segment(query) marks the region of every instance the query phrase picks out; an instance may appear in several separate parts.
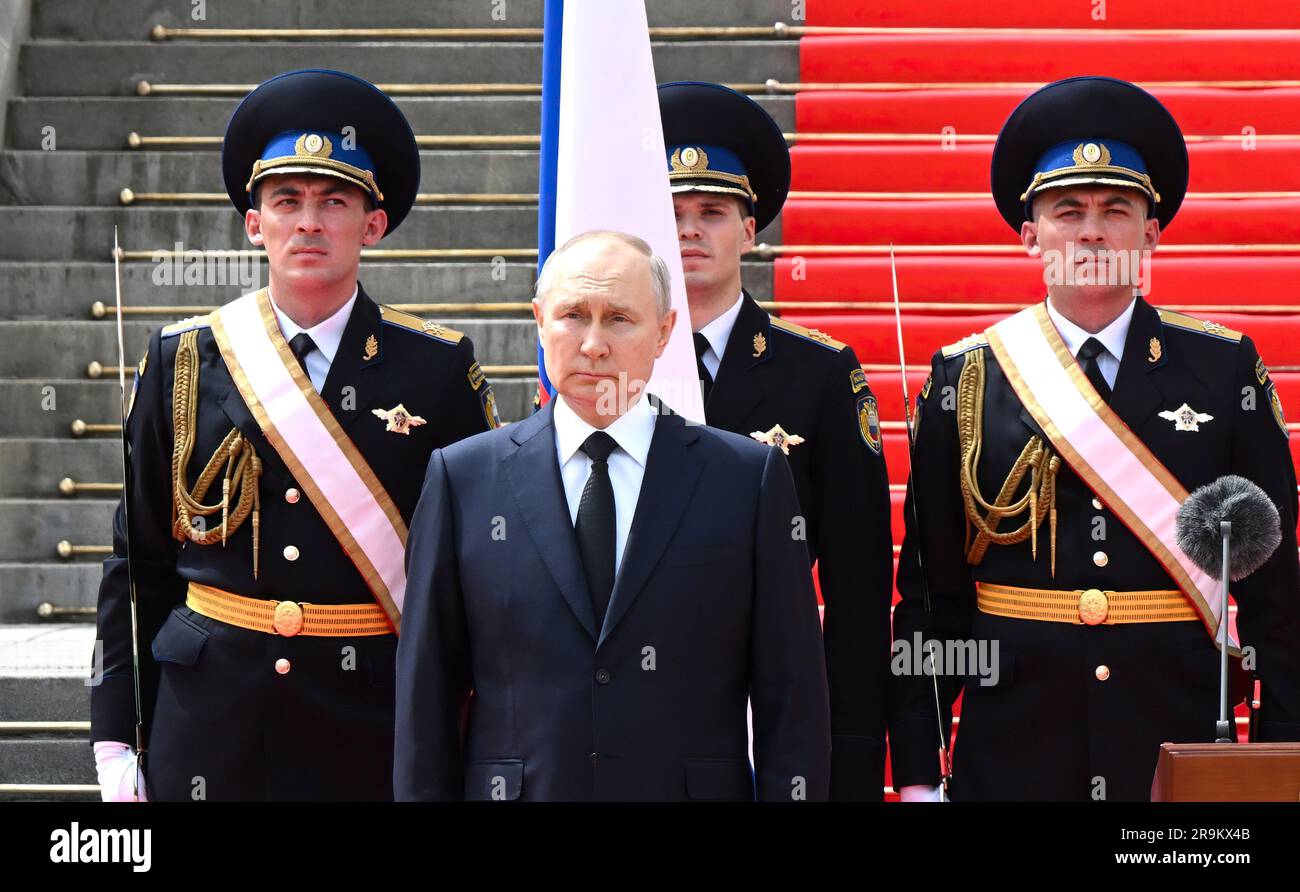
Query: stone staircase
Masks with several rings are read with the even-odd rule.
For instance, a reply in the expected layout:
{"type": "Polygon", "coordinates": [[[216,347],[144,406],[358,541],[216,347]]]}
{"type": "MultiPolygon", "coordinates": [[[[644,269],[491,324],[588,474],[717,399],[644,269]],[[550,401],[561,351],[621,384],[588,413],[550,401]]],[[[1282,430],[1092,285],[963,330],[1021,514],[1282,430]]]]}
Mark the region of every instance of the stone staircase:
{"type": "MultiPolygon", "coordinates": [[[[18,54],[0,153],[0,373],[0,630],[0,798],[96,798],[86,727],[95,597],[118,492],[81,485],[121,483],[116,368],[116,337],[111,313],[95,312],[95,303],[114,306],[113,229],[129,256],[122,268],[127,363],[136,363],[153,329],[249,290],[211,276],[201,285],[168,279],[174,263],[149,259],[154,251],[247,249],[239,219],[221,196],[159,201],[148,193],[222,193],[218,143],[156,147],[147,137],[220,137],[241,92],[176,95],[166,85],[252,85],[280,71],[304,67],[340,68],[382,84],[540,83],[541,42],[516,40],[359,42],[238,39],[150,39],[153,26],[202,28],[540,28],[542,0],[350,2],[339,0],[228,0],[208,5],[206,21],[192,22],[188,0],[16,0],[24,21],[9,49],[18,54]]],[[[368,292],[384,303],[515,303],[530,298],[535,262],[495,250],[535,248],[536,203],[490,204],[464,199],[419,204],[385,248],[489,249],[480,257],[425,261],[366,260],[360,273],[368,292]]],[[[711,79],[730,83],[799,80],[797,41],[714,39],[655,43],[658,79],[711,79]]],[[[421,311],[469,334],[496,390],[503,419],[519,419],[529,411],[535,375],[535,336],[529,313],[421,311]]],[[[489,95],[454,89],[444,94],[397,97],[417,135],[537,135],[539,96],[489,95]]],[[[423,150],[422,193],[536,193],[538,156],[532,147],[484,148],[464,140],[464,146],[423,150]]],[[[690,0],[647,0],[651,25],[771,25],[792,15],[787,0],[703,4],[690,0]]],[[[760,300],[771,295],[770,264],[746,265],[746,284],[760,300]]],[[[762,100],[787,132],[794,131],[794,97],[773,95],[762,100]]],[[[760,241],[779,242],[779,222],[760,235],[760,241]]]]}

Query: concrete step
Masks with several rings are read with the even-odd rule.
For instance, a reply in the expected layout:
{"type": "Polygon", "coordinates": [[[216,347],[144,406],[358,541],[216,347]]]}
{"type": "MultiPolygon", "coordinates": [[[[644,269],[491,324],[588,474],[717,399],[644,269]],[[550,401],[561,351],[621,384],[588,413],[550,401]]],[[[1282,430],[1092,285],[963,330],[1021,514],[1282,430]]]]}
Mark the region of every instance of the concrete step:
{"type": "Polygon", "coordinates": [[[42,735],[29,737],[0,737],[0,784],[97,784],[94,754],[87,735],[60,737],[42,735]]]}
{"type": "MultiPolygon", "coordinates": [[[[174,250],[178,241],[184,250],[253,250],[244,233],[242,218],[228,205],[211,207],[106,208],[10,206],[0,220],[0,258],[12,260],[111,260],[114,226],[119,227],[119,239],[124,250],[174,250]]],[[[518,249],[536,246],[537,211],[532,208],[502,207],[415,207],[399,229],[384,239],[379,248],[455,248],[518,249]]]]}
{"type": "MultiPolygon", "coordinates": [[[[0,721],[89,721],[89,668],[93,645],[94,629],[77,624],[89,632],[82,650],[82,663],[87,669],[78,671],[76,675],[53,676],[47,673],[41,676],[29,677],[0,676],[0,721]]],[[[7,632],[14,627],[0,627],[7,632]]]]}
{"type": "MultiPolygon", "coordinates": [[[[121,451],[119,443],[112,439],[88,439],[74,440],[63,437],[34,439],[0,439],[0,498],[49,498],[61,494],[58,487],[61,480],[68,477],[79,482],[121,482],[121,451]]],[[[71,496],[69,500],[113,498],[113,493],[88,493],[71,496]]]]}
{"type": "MultiPolygon", "coordinates": [[[[31,32],[38,38],[144,40],[154,23],[177,28],[341,28],[346,27],[541,28],[543,0],[497,0],[469,3],[446,0],[398,0],[377,4],[358,4],[351,0],[224,0],[219,4],[208,4],[206,21],[192,20],[192,5],[152,0],[116,0],[111,4],[87,4],[82,0],[41,0],[33,6],[31,32]]],[[[766,26],[780,20],[791,23],[794,7],[789,0],[730,0],[726,4],[701,3],[696,0],[655,0],[646,7],[650,25],[735,25],[766,26]]]]}
{"type": "Polygon", "coordinates": [[[100,565],[93,561],[70,562],[52,558],[55,562],[33,563],[0,563],[0,623],[34,624],[55,621],[66,623],[80,623],[93,622],[93,616],[61,616],[43,619],[38,613],[39,605],[48,603],[60,608],[95,607],[102,573],[100,565]]]}
{"type": "MultiPolygon", "coordinates": [[[[0,387],[4,378],[19,378],[56,387],[54,399],[59,401],[62,382],[85,377],[87,365],[92,361],[116,366],[117,350],[116,326],[107,320],[57,322],[0,322],[0,342],[11,346],[0,352],[0,387]]],[[[530,319],[459,319],[453,327],[472,337],[476,355],[482,364],[517,364],[535,360],[536,324],[530,319]]],[[[144,354],[149,335],[168,320],[155,320],[148,322],[131,321],[124,324],[125,351],[131,365],[135,365],[144,354]]],[[[62,411],[62,405],[47,410],[41,400],[47,395],[42,393],[27,411],[62,411]]],[[[115,376],[110,386],[118,388],[115,376]]]]}
{"type": "MultiPolygon", "coordinates": [[[[231,42],[206,40],[183,42],[36,41],[20,48],[19,89],[25,96],[134,96],[140,79],[155,83],[221,83],[256,84],[286,70],[316,67],[344,70],[376,83],[541,83],[541,42],[413,43],[369,42],[231,42]]],[[[772,77],[785,82],[799,80],[798,41],[657,42],[651,46],[656,75],[660,81],[695,79],[726,82],[761,83],[772,77]]]]}
{"type": "MultiPolygon", "coordinates": [[[[0,204],[25,205],[83,205],[120,206],[122,189],[128,188],[135,193],[217,193],[226,196],[217,152],[88,151],[61,148],[55,151],[17,150],[0,153],[0,204]]],[[[537,193],[538,156],[536,151],[431,151],[422,153],[421,193],[537,193]]],[[[135,208],[187,206],[140,199],[135,208]]]]}
{"type": "MultiPolygon", "coordinates": [[[[20,97],[10,100],[6,125],[6,144],[15,149],[47,150],[52,133],[56,150],[79,149],[124,150],[130,132],[146,136],[222,136],[240,97],[152,97],[143,98],[79,96],[70,98],[20,97]]],[[[477,134],[537,135],[540,130],[540,97],[471,96],[467,97],[399,97],[397,101],[417,135],[477,134]]],[[[787,133],[795,130],[794,96],[755,96],[787,133]]]]}
{"type": "MultiPolygon", "coordinates": [[[[63,539],[75,545],[111,545],[111,524],[115,503],[107,500],[67,500],[56,497],[49,499],[0,499],[0,562],[47,562],[57,559],[56,546],[63,539]]],[[[73,557],[74,562],[96,563],[103,560],[103,555],[73,557]]]]}
{"type": "MultiPolygon", "coordinates": [[[[117,381],[52,379],[48,381],[0,379],[0,415],[6,419],[6,436],[32,438],[72,439],[69,427],[75,419],[90,423],[117,423],[119,416],[117,381]],[[43,401],[47,404],[52,394],[56,408],[47,411],[42,409],[43,401]]],[[[492,382],[502,420],[518,420],[529,413],[536,386],[535,380],[493,378],[492,382]]],[[[482,364],[533,364],[536,358],[535,347],[530,347],[527,357],[519,356],[512,362],[488,361],[489,354],[476,350],[482,364]]],[[[107,438],[116,441],[116,434],[86,434],[87,439],[107,438]]]]}
{"type": "MultiPolygon", "coordinates": [[[[526,301],[531,298],[536,266],[530,262],[487,263],[433,263],[365,261],[359,278],[369,294],[382,303],[409,303],[526,301]]],[[[0,262],[0,318],[15,320],[32,319],[65,321],[92,319],[91,306],[98,300],[112,310],[115,304],[113,263],[109,262],[0,262]]],[[[123,306],[217,306],[240,295],[237,285],[186,284],[174,276],[175,266],[134,261],[122,263],[123,306]]],[[[767,263],[746,263],[745,276],[752,293],[770,295],[771,265],[767,263]]],[[[170,321],[176,314],[134,318],[170,321]]],[[[262,264],[260,278],[266,281],[266,267],[262,264]]],[[[463,312],[446,318],[464,318],[463,312]]],[[[424,314],[442,319],[444,314],[424,314]]]]}

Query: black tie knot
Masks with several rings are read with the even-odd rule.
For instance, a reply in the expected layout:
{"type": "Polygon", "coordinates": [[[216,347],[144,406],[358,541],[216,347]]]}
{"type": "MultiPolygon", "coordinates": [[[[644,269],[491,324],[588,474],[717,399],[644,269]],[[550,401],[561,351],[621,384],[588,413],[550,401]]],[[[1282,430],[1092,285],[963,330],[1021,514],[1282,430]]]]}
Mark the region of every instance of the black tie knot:
{"type": "Polygon", "coordinates": [[[1095,359],[1105,353],[1106,349],[1098,339],[1094,337],[1089,337],[1079,349],[1077,357],[1080,361],[1086,362],[1095,359]]]}
{"type": "Polygon", "coordinates": [[[704,356],[710,349],[711,345],[706,336],[700,332],[694,332],[693,337],[697,360],[702,361],[704,356]]]}
{"type": "Polygon", "coordinates": [[[603,431],[595,431],[585,441],[579,449],[594,462],[606,462],[609,456],[618,446],[617,442],[608,434],[603,431]]]}
{"type": "Polygon", "coordinates": [[[290,340],[289,345],[291,350],[300,363],[304,362],[306,357],[318,348],[309,334],[305,332],[301,332],[290,340]]]}

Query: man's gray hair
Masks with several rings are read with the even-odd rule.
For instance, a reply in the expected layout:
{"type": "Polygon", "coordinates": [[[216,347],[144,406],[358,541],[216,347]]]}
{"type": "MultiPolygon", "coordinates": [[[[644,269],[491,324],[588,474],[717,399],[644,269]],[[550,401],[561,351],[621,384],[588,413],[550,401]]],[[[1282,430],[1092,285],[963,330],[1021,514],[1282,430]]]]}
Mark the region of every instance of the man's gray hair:
{"type": "Polygon", "coordinates": [[[670,272],[666,262],[654,252],[646,241],[634,235],[614,230],[592,230],[573,236],[552,252],[543,265],[535,286],[535,296],[544,303],[547,295],[555,286],[557,259],[562,257],[568,250],[587,241],[602,239],[617,241],[631,247],[647,259],[650,267],[652,290],[655,300],[658,318],[663,319],[672,308],[670,272]]]}

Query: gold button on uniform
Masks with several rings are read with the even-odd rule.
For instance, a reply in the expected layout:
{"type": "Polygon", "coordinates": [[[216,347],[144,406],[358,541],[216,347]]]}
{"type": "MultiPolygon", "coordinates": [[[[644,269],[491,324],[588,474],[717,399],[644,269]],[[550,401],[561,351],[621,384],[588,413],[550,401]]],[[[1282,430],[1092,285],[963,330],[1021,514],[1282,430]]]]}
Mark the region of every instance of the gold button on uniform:
{"type": "Polygon", "coordinates": [[[1110,668],[1104,664],[1097,666],[1095,672],[1096,678],[1100,681],[1105,682],[1110,676],[1110,668]]]}
{"type": "Polygon", "coordinates": [[[1108,555],[1103,551],[1094,552],[1093,559],[1094,564],[1098,567],[1105,567],[1109,561],[1108,555]]]}
{"type": "Polygon", "coordinates": [[[288,673],[292,667],[289,660],[284,658],[276,659],[275,666],[275,671],[279,674],[283,675],[288,673]]]}
{"type": "Polygon", "coordinates": [[[1094,497],[1092,500],[1092,505],[1095,509],[1100,510],[1104,507],[1102,503],[1098,498],[1094,497]]]}
{"type": "Polygon", "coordinates": [[[290,487],[285,493],[285,500],[290,504],[295,504],[300,500],[301,494],[297,488],[290,487]]]}

